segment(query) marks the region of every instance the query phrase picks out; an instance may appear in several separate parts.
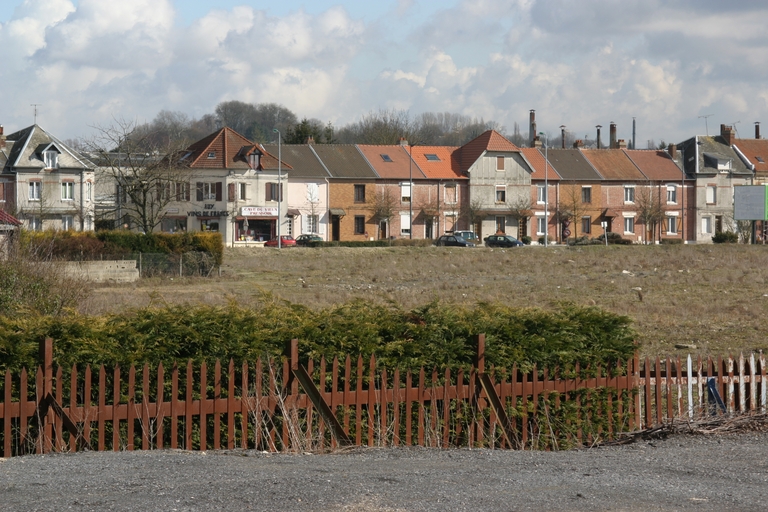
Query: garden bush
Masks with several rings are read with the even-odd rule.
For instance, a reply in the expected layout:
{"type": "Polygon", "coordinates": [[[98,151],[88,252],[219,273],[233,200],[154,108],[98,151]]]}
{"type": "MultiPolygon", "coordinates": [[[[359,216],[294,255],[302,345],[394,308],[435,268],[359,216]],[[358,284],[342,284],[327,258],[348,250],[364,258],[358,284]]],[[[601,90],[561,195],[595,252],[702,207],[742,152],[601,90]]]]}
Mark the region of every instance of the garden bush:
{"type": "Polygon", "coordinates": [[[739,234],[729,231],[725,231],[717,233],[711,238],[714,243],[739,243],[739,234]]]}

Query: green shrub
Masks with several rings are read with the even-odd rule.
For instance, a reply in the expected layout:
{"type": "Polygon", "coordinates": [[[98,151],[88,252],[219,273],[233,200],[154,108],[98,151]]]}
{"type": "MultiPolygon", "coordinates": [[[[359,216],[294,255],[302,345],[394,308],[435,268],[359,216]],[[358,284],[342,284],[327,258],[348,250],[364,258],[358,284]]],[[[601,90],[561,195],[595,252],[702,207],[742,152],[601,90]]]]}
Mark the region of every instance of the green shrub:
{"type": "Polygon", "coordinates": [[[523,235],[520,239],[525,245],[530,245],[532,241],[532,239],[531,237],[527,235],[523,235]]]}
{"type": "Polygon", "coordinates": [[[660,242],[662,244],[669,245],[673,245],[682,244],[683,240],[679,238],[662,238],[660,242]]]}
{"type": "Polygon", "coordinates": [[[739,239],[738,234],[731,231],[726,231],[717,233],[711,238],[714,243],[738,243],[739,239]]]}

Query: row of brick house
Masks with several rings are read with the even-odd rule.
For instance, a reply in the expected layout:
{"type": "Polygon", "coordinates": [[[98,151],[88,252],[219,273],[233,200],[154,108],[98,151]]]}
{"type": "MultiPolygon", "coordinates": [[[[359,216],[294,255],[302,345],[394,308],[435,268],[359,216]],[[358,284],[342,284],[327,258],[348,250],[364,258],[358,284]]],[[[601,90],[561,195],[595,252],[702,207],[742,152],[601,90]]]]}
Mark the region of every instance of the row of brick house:
{"type": "MultiPolygon", "coordinates": [[[[768,172],[768,141],[760,137],[758,123],[754,139],[736,139],[733,128],[722,124],[719,135],[694,137],[663,150],[632,150],[616,139],[613,123],[609,148],[582,148],[578,142],[571,148],[545,149],[536,137],[529,148],[519,148],[496,131],[487,131],[461,147],[411,145],[404,139],[398,145],[323,144],[283,145],[254,143],[229,128],[223,128],[193,144],[178,159],[180,175],[157,191],[163,215],[157,231],[220,231],[227,246],[252,245],[276,236],[278,223],[282,234],[316,233],[327,240],[366,240],[386,238],[434,238],[449,231],[472,229],[481,237],[500,231],[519,237],[528,235],[536,242],[546,234],[551,242],[562,243],[568,238],[597,236],[607,229],[635,242],[658,242],[668,239],[705,243],[717,232],[738,229],[733,219],[733,190],[735,186],[765,183],[768,172]]],[[[29,229],[93,229],[100,217],[111,217],[116,226],[134,226],[123,210],[129,209],[109,173],[35,124],[5,137],[0,127],[0,209],[16,217],[29,229]]]]}

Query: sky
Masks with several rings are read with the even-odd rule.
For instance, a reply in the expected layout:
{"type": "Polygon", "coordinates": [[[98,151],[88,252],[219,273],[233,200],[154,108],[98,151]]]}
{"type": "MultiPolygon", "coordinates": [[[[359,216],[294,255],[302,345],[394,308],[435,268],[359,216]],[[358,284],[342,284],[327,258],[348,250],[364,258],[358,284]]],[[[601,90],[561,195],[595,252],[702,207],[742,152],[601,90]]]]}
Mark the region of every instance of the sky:
{"type": "Polygon", "coordinates": [[[516,122],[527,135],[529,111],[535,109],[538,130],[558,138],[562,124],[577,138],[595,137],[595,126],[616,123],[619,138],[631,140],[633,117],[637,124],[637,148],[645,148],[648,140],[678,142],[697,134],[718,133],[720,124],[734,125],[740,137],[754,137],[754,122],[768,122],[768,40],[765,36],[768,3],[763,0],[496,0],[380,0],[376,2],[344,0],[282,1],[228,0],[3,0],[0,4],[0,42],[4,59],[0,68],[0,121],[7,134],[34,123],[34,103],[39,124],[62,140],[90,135],[96,126],[107,126],[117,120],[151,121],[160,110],[179,111],[195,119],[212,112],[221,100],[282,104],[300,117],[315,118],[341,126],[379,109],[406,110],[413,116],[423,112],[450,112],[499,122],[510,135],[516,122]]]}

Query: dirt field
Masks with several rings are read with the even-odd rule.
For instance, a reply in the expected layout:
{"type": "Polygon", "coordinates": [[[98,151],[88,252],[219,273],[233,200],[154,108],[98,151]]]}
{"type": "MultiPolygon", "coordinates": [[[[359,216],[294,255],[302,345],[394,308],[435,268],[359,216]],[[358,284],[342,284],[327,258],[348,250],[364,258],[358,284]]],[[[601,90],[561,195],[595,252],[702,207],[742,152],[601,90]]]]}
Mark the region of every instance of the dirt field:
{"type": "Polygon", "coordinates": [[[424,247],[354,248],[227,249],[221,276],[204,279],[156,278],[143,280],[134,285],[99,286],[82,309],[84,313],[95,314],[146,305],[153,301],[223,304],[230,299],[246,306],[266,290],[285,300],[319,308],[361,297],[373,301],[392,301],[409,308],[434,300],[472,304],[484,301],[499,301],[521,307],[534,306],[548,308],[561,301],[598,306],[634,319],[642,354],[657,355],[680,353],[709,354],[767,349],[766,320],[768,306],[768,248],[761,246],[723,245],[694,246],[528,247],[517,249],[471,249],[424,247]],[[676,348],[676,345],[692,345],[696,348],[676,348]]]}

